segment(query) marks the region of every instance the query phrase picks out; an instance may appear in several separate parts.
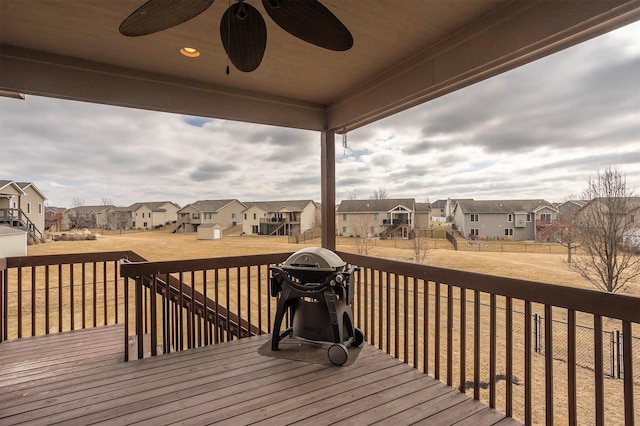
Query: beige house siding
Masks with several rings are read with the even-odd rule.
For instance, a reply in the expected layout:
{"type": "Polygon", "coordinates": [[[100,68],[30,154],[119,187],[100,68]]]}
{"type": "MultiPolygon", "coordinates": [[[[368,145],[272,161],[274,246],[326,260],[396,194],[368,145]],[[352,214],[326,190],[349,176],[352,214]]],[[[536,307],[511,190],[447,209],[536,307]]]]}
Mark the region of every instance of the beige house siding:
{"type": "MultiPolygon", "coordinates": [[[[45,226],[45,205],[46,197],[42,193],[33,183],[27,182],[18,182],[3,180],[0,183],[0,208],[5,209],[20,209],[20,214],[24,215],[23,222],[31,221],[29,227],[35,227],[35,232],[38,236],[43,235],[45,226]]],[[[13,216],[18,216],[17,212],[13,212],[13,216]]]]}
{"type": "Polygon", "coordinates": [[[247,202],[248,207],[243,212],[243,232],[248,235],[269,235],[274,232],[280,235],[292,235],[298,233],[303,233],[318,224],[320,211],[318,204],[311,200],[293,200],[291,201],[269,201],[247,202]]]}
{"type": "Polygon", "coordinates": [[[234,198],[233,200],[201,200],[190,204],[177,211],[177,221],[179,225],[178,229],[183,232],[197,232],[197,229],[200,224],[218,224],[224,229],[237,225],[242,223],[242,212],[247,208],[244,204],[234,198]]]}
{"type": "Polygon", "coordinates": [[[346,200],[341,202],[336,211],[337,234],[343,236],[362,236],[388,238],[409,238],[410,232],[418,227],[425,229],[430,228],[430,208],[427,203],[416,203],[414,199],[384,199],[382,200],[346,200]],[[416,206],[425,207],[416,212],[416,206]]]}

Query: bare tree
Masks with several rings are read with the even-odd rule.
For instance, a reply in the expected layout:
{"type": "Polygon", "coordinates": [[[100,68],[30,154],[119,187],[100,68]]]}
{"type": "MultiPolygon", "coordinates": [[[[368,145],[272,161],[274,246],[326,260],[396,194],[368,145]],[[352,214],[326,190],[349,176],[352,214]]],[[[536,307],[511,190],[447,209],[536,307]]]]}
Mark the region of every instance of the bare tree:
{"type": "Polygon", "coordinates": [[[105,218],[105,222],[102,227],[110,230],[115,228],[117,220],[116,219],[115,214],[116,216],[115,207],[113,204],[113,201],[107,197],[102,197],[102,204],[104,208],[105,218]]]}
{"type": "Polygon", "coordinates": [[[608,168],[591,180],[583,196],[590,201],[577,213],[574,225],[579,239],[582,245],[580,254],[575,256],[572,265],[581,275],[600,290],[613,293],[622,289],[640,274],[640,253],[638,248],[625,243],[625,235],[633,226],[632,213],[640,203],[640,199],[633,197],[633,192],[627,187],[625,175],[615,168],[608,168]]]}
{"type": "Polygon", "coordinates": [[[79,208],[85,205],[85,201],[82,199],[75,196],[72,200],[71,207],[70,211],[68,215],[69,221],[69,228],[72,229],[81,227],[80,221],[80,213],[79,208]]]}
{"type": "Polygon", "coordinates": [[[356,200],[357,198],[357,194],[354,192],[349,192],[346,198],[349,200],[356,200]]]}
{"type": "Polygon", "coordinates": [[[375,200],[388,199],[389,197],[389,192],[387,188],[383,187],[379,187],[378,189],[373,192],[370,198],[375,200]]]}
{"type": "Polygon", "coordinates": [[[367,255],[369,249],[373,242],[373,235],[371,231],[372,218],[367,215],[359,215],[358,222],[352,221],[351,226],[354,231],[355,235],[355,239],[356,247],[358,254],[367,255]]]}
{"type": "Polygon", "coordinates": [[[409,241],[410,246],[414,254],[414,258],[415,262],[421,264],[425,261],[428,250],[428,239],[421,236],[419,230],[414,230],[416,231],[412,231],[412,237],[409,241]]]}

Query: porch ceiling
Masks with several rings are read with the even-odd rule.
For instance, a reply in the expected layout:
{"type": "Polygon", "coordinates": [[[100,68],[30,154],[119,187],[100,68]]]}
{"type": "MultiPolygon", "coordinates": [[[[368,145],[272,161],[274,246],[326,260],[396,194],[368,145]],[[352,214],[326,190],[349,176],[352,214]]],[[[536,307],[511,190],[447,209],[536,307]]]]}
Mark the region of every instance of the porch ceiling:
{"type": "Polygon", "coordinates": [[[472,0],[445,1],[441,0],[321,0],[350,30],[354,39],[354,48],[345,52],[333,52],[302,42],[280,29],[266,14],[259,0],[247,0],[265,15],[268,40],[263,62],[255,72],[243,73],[232,68],[230,76],[225,73],[227,61],[219,36],[219,20],[229,2],[218,0],[204,13],[188,22],[163,32],[136,38],[123,37],[118,31],[119,23],[145,0],[0,0],[0,94],[23,93],[202,116],[316,130],[351,130],[640,19],[640,1],[608,0],[581,2],[572,1],[472,0]],[[203,54],[197,59],[187,59],[177,52],[185,45],[197,47],[203,54]]]}

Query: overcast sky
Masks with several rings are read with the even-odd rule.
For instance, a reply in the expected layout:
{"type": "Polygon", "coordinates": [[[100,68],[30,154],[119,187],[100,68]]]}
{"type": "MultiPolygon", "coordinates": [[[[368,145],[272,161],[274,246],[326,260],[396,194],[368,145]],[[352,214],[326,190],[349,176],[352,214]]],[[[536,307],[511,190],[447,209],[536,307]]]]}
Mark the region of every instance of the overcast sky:
{"type": "MultiPolygon", "coordinates": [[[[579,195],[593,176],[611,165],[626,174],[627,185],[640,195],[640,23],[636,23],[577,46],[349,133],[347,150],[343,149],[338,135],[336,151],[337,203],[352,193],[361,199],[369,198],[376,188],[387,188],[390,198],[412,197],[421,202],[449,198],[502,199],[542,198],[557,202],[571,195],[579,195]]],[[[320,134],[312,132],[27,96],[24,101],[0,97],[0,179],[33,182],[47,197],[49,206],[70,207],[76,198],[88,205],[100,205],[107,198],[119,207],[146,201],[174,201],[182,206],[198,200],[236,198],[242,201],[309,199],[320,201],[320,134]]]]}

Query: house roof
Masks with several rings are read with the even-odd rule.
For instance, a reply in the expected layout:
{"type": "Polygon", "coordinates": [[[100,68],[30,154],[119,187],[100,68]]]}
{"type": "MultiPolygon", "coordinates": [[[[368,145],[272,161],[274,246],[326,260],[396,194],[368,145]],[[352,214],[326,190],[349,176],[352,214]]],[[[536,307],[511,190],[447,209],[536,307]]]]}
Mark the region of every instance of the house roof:
{"type": "Polygon", "coordinates": [[[447,203],[447,200],[441,199],[439,200],[438,200],[433,203],[431,203],[431,208],[445,208],[447,203]]]}
{"type": "Polygon", "coordinates": [[[464,214],[475,213],[491,214],[525,212],[533,212],[542,207],[547,207],[556,210],[549,201],[538,199],[540,200],[461,200],[457,202],[457,208],[460,208],[464,214]]]}
{"type": "Polygon", "coordinates": [[[16,182],[22,189],[22,190],[26,192],[27,188],[31,188],[44,200],[48,199],[46,197],[33,183],[29,182],[16,182]]]}
{"type": "Polygon", "coordinates": [[[15,182],[11,180],[0,180],[0,194],[9,194],[14,195],[6,191],[8,187],[12,187],[14,188],[16,192],[23,194],[21,195],[26,195],[21,187],[15,182]]]}
{"type": "Polygon", "coordinates": [[[30,94],[193,115],[315,130],[333,129],[339,132],[349,131],[558,51],[640,19],[640,4],[636,1],[422,0],[320,0],[351,32],[354,42],[352,49],[339,52],[323,49],[299,40],[277,26],[267,15],[261,1],[248,0],[265,18],[268,41],[262,64],[255,72],[243,73],[232,67],[228,76],[225,71],[228,61],[220,39],[218,25],[229,2],[215,1],[210,8],[190,21],[164,31],[141,37],[124,37],[117,31],[122,20],[143,4],[144,0],[103,1],[3,0],[0,4],[0,88],[6,95],[30,94]],[[177,53],[184,45],[194,46],[202,52],[199,58],[189,59],[177,53]]]}
{"type": "Polygon", "coordinates": [[[404,199],[385,199],[353,200],[343,200],[340,204],[337,210],[340,213],[376,212],[386,212],[390,211],[396,207],[401,205],[411,210],[415,210],[415,199],[411,198],[404,199]]]}
{"type": "Polygon", "coordinates": [[[181,210],[187,207],[192,207],[202,212],[210,212],[212,213],[217,212],[228,205],[235,201],[243,205],[245,205],[236,199],[224,199],[222,200],[200,200],[193,203],[189,204],[181,209],[181,210]]]}
{"type": "Polygon", "coordinates": [[[244,203],[248,209],[252,207],[256,207],[268,213],[281,211],[282,209],[294,212],[301,212],[305,208],[311,203],[316,203],[312,200],[290,200],[288,201],[268,201],[246,202],[244,203]]]}
{"type": "Polygon", "coordinates": [[[142,202],[134,203],[127,208],[132,211],[135,211],[144,206],[148,208],[149,210],[154,211],[167,211],[163,207],[167,204],[171,204],[180,210],[180,206],[178,204],[168,201],[160,201],[158,202],[142,202]]]}

